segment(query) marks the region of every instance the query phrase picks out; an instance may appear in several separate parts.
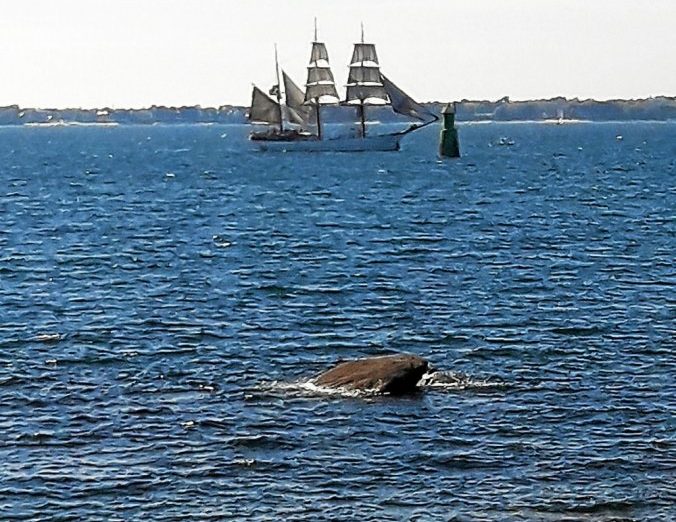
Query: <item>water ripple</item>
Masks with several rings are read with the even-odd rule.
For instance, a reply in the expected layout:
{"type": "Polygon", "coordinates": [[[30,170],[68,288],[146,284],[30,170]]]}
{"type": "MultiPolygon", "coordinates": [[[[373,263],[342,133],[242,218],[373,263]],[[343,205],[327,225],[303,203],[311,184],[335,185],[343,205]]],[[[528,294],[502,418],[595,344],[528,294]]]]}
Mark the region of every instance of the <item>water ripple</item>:
{"type": "Polygon", "coordinates": [[[0,433],[0,510],[3,520],[557,520],[671,520],[674,516],[675,437],[673,428],[676,319],[674,243],[676,128],[673,124],[606,124],[556,126],[501,124],[461,126],[464,159],[446,163],[435,158],[436,128],[408,137],[401,154],[331,155],[256,154],[247,147],[245,127],[198,126],[90,128],[0,128],[0,213],[0,433]],[[312,377],[339,359],[409,351],[426,357],[440,373],[417,394],[403,398],[327,393],[312,386],[312,377]],[[493,147],[504,135],[515,142],[513,147],[493,147]]]}

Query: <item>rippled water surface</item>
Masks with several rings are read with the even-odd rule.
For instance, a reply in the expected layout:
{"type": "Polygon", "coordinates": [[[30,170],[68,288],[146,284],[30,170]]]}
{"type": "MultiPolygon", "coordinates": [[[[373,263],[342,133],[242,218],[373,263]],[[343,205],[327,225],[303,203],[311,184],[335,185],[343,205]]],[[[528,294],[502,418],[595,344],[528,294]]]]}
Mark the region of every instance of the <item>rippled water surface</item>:
{"type": "Polygon", "coordinates": [[[100,128],[1,128],[0,139],[0,519],[5,520],[625,520],[675,520],[676,466],[676,291],[676,123],[604,124],[490,124],[461,126],[462,160],[441,162],[436,159],[437,128],[408,137],[400,153],[348,154],[262,154],[251,151],[242,126],[172,126],[100,128]],[[409,398],[352,398],[311,395],[293,386],[340,359],[397,351],[417,353],[439,368],[461,373],[468,386],[429,390],[409,398]]]}

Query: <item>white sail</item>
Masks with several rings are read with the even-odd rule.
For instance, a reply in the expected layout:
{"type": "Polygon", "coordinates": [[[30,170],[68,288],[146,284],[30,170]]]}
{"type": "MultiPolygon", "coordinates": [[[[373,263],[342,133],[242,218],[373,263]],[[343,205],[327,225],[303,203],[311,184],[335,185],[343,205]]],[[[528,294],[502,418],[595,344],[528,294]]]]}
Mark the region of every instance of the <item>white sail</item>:
{"type": "Polygon", "coordinates": [[[358,101],[361,104],[373,104],[376,99],[385,101],[385,102],[389,101],[387,94],[382,84],[377,84],[371,85],[360,83],[362,84],[348,85],[347,88],[346,102],[358,101]]]}
{"type": "Polygon", "coordinates": [[[285,71],[282,71],[288,117],[289,121],[302,126],[307,124],[310,120],[311,108],[304,104],[305,100],[305,94],[301,88],[289,77],[285,71]]]}
{"type": "Polygon", "coordinates": [[[324,67],[316,66],[308,69],[308,83],[314,83],[327,82],[334,83],[334,78],[332,73],[329,67],[324,67]]]}
{"type": "Polygon", "coordinates": [[[390,99],[391,104],[394,111],[403,115],[423,121],[432,121],[438,119],[436,115],[433,114],[423,106],[418,103],[381,73],[382,84],[386,92],[390,99]]]}
{"type": "Polygon", "coordinates": [[[250,121],[257,123],[280,124],[281,122],[281,114],[280,105],[261,90],[254,85],[252,95],[252,102],[248,117],[250,121]]]}
{"type": "Polygon", "coordinates": [[[330,69],[328,53],[325,44],[317,41],[317,27],[315,18],[314,40],[312,43],[312,47],[307,77],[304,104],[313,106],[316,126],[316,136],[320,141],[322,138],[322,129],[320,105],[328,103],[336,103],[339,99],[333,76],[330,69]]]}
{"type": "Polygon", "coordinates": [[[374,44],[361,42],[354,44],[353,54],[351,60],[351,64],[369,62],[373,63],[378,64],[378,59],[375,46],[374,44]]]}
{"type": "Polygon", "coordinates": [[[379,66],[373,66],[351,65],[348,78],[348,85],[353,84],[369,82],[379,84],[381,83],[379,66]]]}
{"type": "Polygon", "coordinates": [[[333,98],[339,98],[335,86],[335,85],[327,83],[316,83],[314,84],[307,84],[307,87],[305,95],[306,103],[310,102],[313,103],[332,103],[331,99],[327,102],[323,97],[326,96],[333,98]]]}
{"type": "Polygon", "coordinates": [[[312,46],[311,55],[309,64],[306,84],[305,103],[311,103],[315,104],[328,102],[324,97],[334,98],[329,100],[328,103],[334,103],[338,98],[333,75],[330,69],[328,54],[325,44],[321,42],[313,41],[312,46]]]}
{"type": "MultiPolygon", "coordinates": [[[[410,132],[430,124],[439,119],[415,101],[381,73],[375,45],[364,41],[364,33],[362,25],[361,42],[355,44],[350,65],[346,89],[345,104],[355,107],[358,126],[342,127],[339,135],[333,125],[325,135],[322,124],[327,103],[337,103],[338,95],[325,44],[318,41],[315,19],[315,32],[310,55],[305,90],[295,84],[287,74],[278,68],[276,51],[277,84],[271,93],[277,96],[277,101],[258,88],[253,89],[251,109],[248,116],[251,122],[277,125],[279,127],[262,132],[252,132],[249,138],[263,150],[294,151],[344,151],[399,150],[399,139],[410,132]],[[385,128],[368,119],[369,105],[379,105],[390,104],[395,112],[423,121],[412,122],[409,128],[395,132],[382,132],[385,128]],[[284,128],[287,122],[295,125],[284,128]]],[[[328,115],[336,115],[333,110],[328,115]]]]}
{"type": "Polygon", "coordinates": [[[307,120],[305,119],[303,114],[287,106],[286,109],[287,118],[286,119],[290,122],[298,125],[303,126],[307,124],[307,120]]]}
{"type": "Polygon", "coordinates": [[[325,44],[322,42],[312,41],[312,47],[310,60],[310,64],[316,64],[321,61],[328,62],[328,53],[325,44]]]}
{"type": "Polygon", "coordinates": [[[363,26],[362,27],[362,41],[354,44],[354,48],[350,66],[346,90],[346,103],[359,105],[382,104],[389,102],[388,96],[382,84],[377,54],[375,45],[370,43],[364,43],[363,26]]]}

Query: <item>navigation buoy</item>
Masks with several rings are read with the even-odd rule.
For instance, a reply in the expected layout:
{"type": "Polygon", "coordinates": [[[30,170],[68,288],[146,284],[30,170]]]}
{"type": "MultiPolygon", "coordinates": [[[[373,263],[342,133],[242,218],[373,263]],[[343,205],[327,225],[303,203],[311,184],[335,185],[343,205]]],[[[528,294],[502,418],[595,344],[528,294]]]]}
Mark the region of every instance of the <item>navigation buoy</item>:
{"type": "Polygon", "coordinates": [[[460,157],[458,134],[454,124],[455,122],[455,103],[448,103],[442,111],[443,119],[443,127],[441,132],[440,147],[439,152],[441,156],[455,158],[460,157]]]}

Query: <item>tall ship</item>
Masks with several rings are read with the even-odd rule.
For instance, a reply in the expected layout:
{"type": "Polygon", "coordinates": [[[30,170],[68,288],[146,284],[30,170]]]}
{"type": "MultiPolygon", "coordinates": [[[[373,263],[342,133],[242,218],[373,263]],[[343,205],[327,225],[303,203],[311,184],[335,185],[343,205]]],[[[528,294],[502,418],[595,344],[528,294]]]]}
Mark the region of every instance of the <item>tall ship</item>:
{"type": "Polygon", "coordinates": [[[400,140],[409,133],[422,128],[438,120],[437,116],[415,101],[383,74],[380,68],[375,44],[365,42],[363,24],[361,30],[361,41],[354,44],[344,98],[339,96],[329,61],[328,52],[325,43],[318,40],[316,20],[304,91],[295,83],[286,72],[280,69],[275,48],[275,63],[277,83],[268,93],[254,85],[251,106],[248,117],[252,124],[266,128],[250,133],[250,138],[262,151],[337,151],[346,152],[369,151],[395,151],[400,149],[400,140]],[[406,117],[408,125],[405,129],[392,132],[377,132],[388,127],[369,119],[373,106],[389,106],[394,112],[406,117]],[[349,110],[352,124],[330,124],[326,115],[349,110]],[[333,132],[326,132],[329,125],[333,132]]]}

